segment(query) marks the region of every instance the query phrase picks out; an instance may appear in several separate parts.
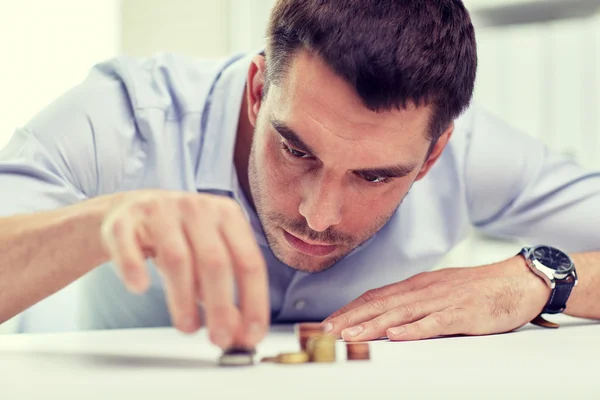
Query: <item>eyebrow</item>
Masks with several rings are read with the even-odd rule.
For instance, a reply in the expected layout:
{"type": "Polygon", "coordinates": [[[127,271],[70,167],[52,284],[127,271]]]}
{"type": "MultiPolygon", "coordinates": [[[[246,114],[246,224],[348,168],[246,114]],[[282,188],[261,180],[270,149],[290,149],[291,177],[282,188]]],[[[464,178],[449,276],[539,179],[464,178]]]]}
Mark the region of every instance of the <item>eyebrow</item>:
{"type": "Polygon", "coordinates": [[[316,155],[310,146],[303,142],[301,138],[290,128],[283,122],[276,119],[272,119],[271,123],[274,129],[285,139],[296,148],[301,151],[308,153],[312,155],[316,155]]]}
{"type": "MultiPolygon", "coordinates": [[[[406,176],[413,172],[417,165],[417,163],[411,163],[407,164],[401,163],[396,165],[383,167],[371,168],[366,168],[354,170],[355,173],[380,177],[384,177],[397,178],[406,176]]],[[[308,153],[311,155],[316,156],[316,154],[309,145],[304,142],[294,130],[289,127],[282,121],[275,119],[271,119],[271,123],[274,129],[287,141],[295,148],[300,151],[308,153]]]]}

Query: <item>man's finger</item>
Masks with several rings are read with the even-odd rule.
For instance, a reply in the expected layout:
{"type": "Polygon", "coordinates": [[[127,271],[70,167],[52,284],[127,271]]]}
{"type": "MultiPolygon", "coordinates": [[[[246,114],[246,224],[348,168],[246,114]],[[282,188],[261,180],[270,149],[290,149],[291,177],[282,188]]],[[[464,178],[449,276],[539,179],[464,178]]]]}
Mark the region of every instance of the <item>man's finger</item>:
{"type": "Polygon", "coordinates": [[[243,327],[239,339],[247,346],[255,346],[266,334],[268,330],[270,314],[270,307],[267,270],[265,261],[252,231],[241,210],[237,204],[231,203],[225,213],[226,217],[221,226],[222,234],[231,255],[239,296],[240,308],[242,313],[243,327]]]}
{"type": "Polygon", "coordinates": [[[385,296],[371,295],[372,299],[335,317],[330,317],[327,319],[326,330],[333,334],[340,334],[344,329],[354,327],[364,322],[369,321],[379,316],[402,306],[407,306],[399,309],[409,312],[406,307],[412,303],[438,298],[448,291],[449,284],[442,283],[438,285],[433,285],[399,294],[394,294],[385,296]]]}
{"type": "Polygon", "coordinates": [[[146,268],[145,259],[136,237],[135,225],[133,219],[124,217],[105,225],[102,232],[103,240],[112,260],[116,263],[121,273],[122,279],[127,288],[134,293],[141,293],[146,290],[149,284],[149,278],[146,268]]]}
{"type": "Polygon", "coordinates": [[[234,280],[231,257],[221,236],[218,231],[217,221],[207,216],[201,223],[194,223],[190,221],[186,229],[190,234],[190,240],[193,244],[195,255],[198,260],[198,268],[197,272],[201,288],[201,294],[211,341],[216,345],[224,349],[228,347],[233,343],[235,335],[241,323],[241,316],[234,304],[234,280]]]}
{"type": "Polygon", "coordinates": [[[404,293],[424,288],[434,283],[439,279],[443,272],[442,270],[433,272],[429,272],[416,275],[403,281],[387,285],[380,288],[369,290],[348,304],[332,314],[325,319],[324,322],[329,322],[333,319],[354,309],[362,306],[378,298],[404,293]]]}
{"type": "Polygon", "coordinates": [[[166,298],[174,326],[182,332],[191,333],[196,331],[200,325],[198,311],[196,305],[193,276],[190,253],[180,222],[167,217],[168,218],[156,218],[149,222],[149,229],[156,247],[155,263],[165,278],[166,298]]]}
{"type": "Polygon", "coordinates": [[[428,315],[446,308],[448,302],[444,297],[433,300],[410,302],[395,307],[384,313],[366,321],[352,326],[341,331],[341,337],[347,341],[364,341],[377,339],[386,336],[387,329],[407,324],[421,319],[428,315]]]}
{"type": "Polygon", "coordinates": [[[417,321],[401,326],[391,328],[387,330],[387,335],[390,340],[395,341],[408,341],[434,338],[440,336],[454,335],[462,333],[464,326],[465,313],[463,311],[454,309],[448,309],[443,311],[435,312],[417,321]]]}

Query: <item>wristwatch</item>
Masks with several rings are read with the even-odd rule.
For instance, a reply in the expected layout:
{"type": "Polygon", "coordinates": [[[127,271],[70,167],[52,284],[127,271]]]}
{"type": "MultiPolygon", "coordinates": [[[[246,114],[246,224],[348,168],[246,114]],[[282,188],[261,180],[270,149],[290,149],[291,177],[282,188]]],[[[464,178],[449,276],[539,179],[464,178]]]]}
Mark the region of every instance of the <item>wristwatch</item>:
{"type": "Polygon", "coordinates": [[[518,253],[523,256],[529,268],[537,275],[544,280],[551,290],[550,298],[543,310],[540,314],[554,314],[561,313],[565,310],[567,301],[574,286],[578,284],[578,279],[574,263],[568,255],[562,251],[550,246],[540,245],[541,246],[525,247],[518,253]]]}

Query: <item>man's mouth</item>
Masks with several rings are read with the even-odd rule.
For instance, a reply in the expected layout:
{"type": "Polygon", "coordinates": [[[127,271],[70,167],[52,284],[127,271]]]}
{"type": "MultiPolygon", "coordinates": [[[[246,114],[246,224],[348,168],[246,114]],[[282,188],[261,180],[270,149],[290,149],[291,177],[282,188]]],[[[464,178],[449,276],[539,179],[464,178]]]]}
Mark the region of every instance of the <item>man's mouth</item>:
{"type": "Polygon", "coordinates": [[[338,247],[335,245],[320,244],[315,242],[308,242],[282,229],[284,236],[289,244],[296,250],[307,255],[316,256],[325,256],[330,254],[338,247]]]}

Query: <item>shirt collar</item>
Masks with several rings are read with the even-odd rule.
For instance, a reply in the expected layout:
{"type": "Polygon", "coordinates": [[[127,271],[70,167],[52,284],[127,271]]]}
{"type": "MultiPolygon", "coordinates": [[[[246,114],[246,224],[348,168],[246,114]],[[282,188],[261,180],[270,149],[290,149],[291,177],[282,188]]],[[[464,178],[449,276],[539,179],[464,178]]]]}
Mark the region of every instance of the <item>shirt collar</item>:
{"type": "Polygon", "coordinates": [[[201,152],[196,172],[196,189],[202,191],[222,191],[231,194],[237,189],[237,182],[233,158],[240,112],[247,78],[247,71],[252,60],[258,52],[252,52],[247,55],[236,58],[223,70],[217,79],[207,102],[207,111],[204,117],[206,121],[201,138],[201,152]]]}

